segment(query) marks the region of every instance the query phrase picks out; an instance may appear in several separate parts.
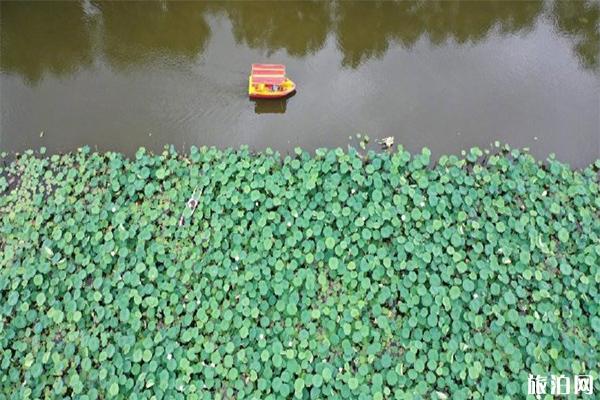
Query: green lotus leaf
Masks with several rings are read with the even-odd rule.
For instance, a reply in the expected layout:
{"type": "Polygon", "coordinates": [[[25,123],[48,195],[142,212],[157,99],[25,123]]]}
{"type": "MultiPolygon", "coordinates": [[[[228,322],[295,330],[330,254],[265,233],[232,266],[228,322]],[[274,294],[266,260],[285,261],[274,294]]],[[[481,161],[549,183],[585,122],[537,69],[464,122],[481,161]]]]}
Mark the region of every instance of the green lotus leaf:
{"type": "Polygon", "coordinates": [[[449,398],[520,397],[528,374],[588,372],[589,365],[598,365],[598,295],[600,247],[598,243],[600,198],[597,163],[577,171],[553,159],[542,165],[525,152],[497,146],[497,153],[472,149],[463,156],[444,156],[431,165],[428,149],[413,157],[400,146],[395,153],[317,150],[314,156],[300,149],[281,160],[276,152],[251,153],[248,148],[221,150],[205,147],[180,156],[170,147],[157,156],[141,148],[131,160],[117,153],[100,154],[84,149],[73,154],[46,156],[28,151],[0,165],[0,321],[0,396],[107,398],[348,398],[449,398]]]}

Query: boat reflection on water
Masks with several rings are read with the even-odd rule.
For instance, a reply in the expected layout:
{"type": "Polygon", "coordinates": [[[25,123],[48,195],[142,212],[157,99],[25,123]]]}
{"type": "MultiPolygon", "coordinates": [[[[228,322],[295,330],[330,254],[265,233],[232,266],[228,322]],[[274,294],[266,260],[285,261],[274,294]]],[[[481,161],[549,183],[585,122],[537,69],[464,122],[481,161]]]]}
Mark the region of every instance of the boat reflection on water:
{"type": "Polygon", "coordinates": [[[254,109],[256,114],[282,114],[286,112],[287,102],[292,97],[296,94],[295,92],[283,98],[279,99],[252,99],[250,100],[256,104],[254,109]]]}

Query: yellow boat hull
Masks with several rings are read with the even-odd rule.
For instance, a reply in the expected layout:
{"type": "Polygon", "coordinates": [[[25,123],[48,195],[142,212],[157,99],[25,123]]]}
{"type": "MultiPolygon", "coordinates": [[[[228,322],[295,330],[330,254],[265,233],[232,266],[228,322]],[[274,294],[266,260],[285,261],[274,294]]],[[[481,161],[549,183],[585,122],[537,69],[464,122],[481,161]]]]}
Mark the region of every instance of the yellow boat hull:
{"type": "Polygon", "coordinates": [[[253,84],[252,77],[251,75],[249,78],[249,88],[248,86],[249,97],[257,99],[280,98],[287,96],[295,91],[296,87],[295,83],[289,79],[286,78],[284,82],[277,86],[277,90],[273,90],[273,85],[257,84],[253,84]]]}

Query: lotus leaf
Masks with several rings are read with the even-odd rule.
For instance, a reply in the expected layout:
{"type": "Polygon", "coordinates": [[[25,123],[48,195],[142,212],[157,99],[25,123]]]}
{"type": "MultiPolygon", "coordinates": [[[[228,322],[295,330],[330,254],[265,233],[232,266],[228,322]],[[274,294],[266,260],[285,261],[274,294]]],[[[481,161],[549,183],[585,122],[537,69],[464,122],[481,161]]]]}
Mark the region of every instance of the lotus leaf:
{"type": "Polygon", "coordinates": [[[523,398],[528,374],[598,375],[600,332],[600,205],[599,160],[583,170],[574,170],[551,157],[542,164],[526,152],[498,145],[493,151],[471,150],[462,157],[444,155],[434,164],[428,149],[413,157],[400,145],[395,153],[380,153],[319,149],[314,156],[300,148],[283,158],[276,152],[252,153],[246,146],[239,149],[192,148],[189,154],[179,154],[170,146],[158,155],[140,148],[132,159],[117,153],[96,153],[87,148],[59,156],[27,151],[0,162],[0,324],[0,398],[230,399],[235,398],[286,399],[523,398]]]}

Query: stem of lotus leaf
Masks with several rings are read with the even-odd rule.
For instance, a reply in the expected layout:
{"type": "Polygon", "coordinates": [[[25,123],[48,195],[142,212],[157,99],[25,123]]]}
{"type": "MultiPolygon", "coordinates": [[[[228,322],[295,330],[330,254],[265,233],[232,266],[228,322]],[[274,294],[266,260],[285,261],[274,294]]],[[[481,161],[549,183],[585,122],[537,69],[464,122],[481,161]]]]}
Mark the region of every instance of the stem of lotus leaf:
{"type": "MultiPolygon", "coordinates": [[[[197,187],[193,192],[191,196],[188,200],[185,206],[191,210],[190,218],[192,216],[194,212],[197,207],[199,202],[198,198],[196,198],[196,195],[197,187]]],[[[184,214],[185,210],[184,210],[181,215],[179,221],[179,226],[182,226],[184,223],[184,214]]],[[[202,195],[202,190],[198,195],[198,197],[202,195]]]]}

